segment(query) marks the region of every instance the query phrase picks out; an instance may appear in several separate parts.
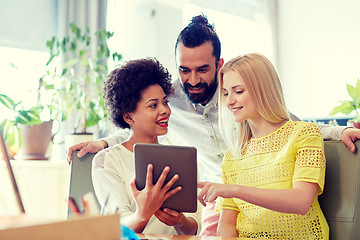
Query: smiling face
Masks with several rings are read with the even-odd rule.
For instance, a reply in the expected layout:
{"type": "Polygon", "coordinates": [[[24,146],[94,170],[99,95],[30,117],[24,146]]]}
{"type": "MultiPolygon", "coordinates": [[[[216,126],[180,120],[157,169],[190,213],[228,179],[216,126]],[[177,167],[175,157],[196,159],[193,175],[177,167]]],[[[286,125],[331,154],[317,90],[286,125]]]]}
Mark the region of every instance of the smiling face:
{"type": "Polygon", "coordinates": [[[171,112],[171,111],[168,105],[168,100],[167,96],[164,92],[160,85],[156,84],[150,86],[141,92],[141,100],[137,104],[136,110],[133,112],[124,114],[124,118],[129,124],[133,132],[134,136],[138,137],[147,138],[154,138],[158,136],[166,134],[168,130],[168,122],[171,112]]]}
{"type": "Polygon", "coordinates": [[[216,90],[218,84],[216,76],[218,71],[221,67],[224,61],[221,58],[216,67],[216,60],[213,54],[213,47],[211,41],[208,41],[203,44],[197,47],[191,48],[186,47],[181,43],[179,43],[178,48],[178,56],[179,72],[183,89],[189,98],[191,102],[196,103],[206,104],[213,96],[216,90]]]}
{"type": "Polygon", "coordinates": [[[249,92],[246,87],[244,82],[240,74],[233,70],[229,70],[224,73],[223,77],[222,92],[222,96],[226,105],[233,114],[235,122],[242,122],[246,120],[253,120],[260,117],[259,113],[257,111],[256,106],[249,92]]]}

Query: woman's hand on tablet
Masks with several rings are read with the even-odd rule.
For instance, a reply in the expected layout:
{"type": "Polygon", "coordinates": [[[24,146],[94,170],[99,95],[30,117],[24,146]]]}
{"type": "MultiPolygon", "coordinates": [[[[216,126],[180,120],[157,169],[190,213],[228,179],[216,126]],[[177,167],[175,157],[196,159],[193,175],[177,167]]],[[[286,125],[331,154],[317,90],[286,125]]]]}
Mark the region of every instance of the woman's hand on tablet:
{"type": "Polygon", "coordinates": [[[135,179],[130,183],[130,186],[134,197],[137,204],[137,209],[136,213],[138,216],[140,221],[148,221],[152,215],[154,215],[159,209],[165,200],[174,194],[181,190],[181,186],[180,186],[169,191],[173,184],[178,180],[179,176],[176,174],[164,185],[166,177],[170,170],[170,167],[165,167],[156,184],[153,184],[153,166],[149,163],[147,170],[146,183],[144,189],[140,191],[136,188],[135,179]]]}
{"type": "Polygon", "coordinates": [[[159,220],[165,224],[170,226],[174,226],[175,229],[178,234],[183,235],[194,235],[196,234],[198,230],[198,226],[196,221],[193,217],[189,216],[186,216],[181,212],[166,208],[162,209],[164,210],[159,209],[155,214],[155,215],[159,220]]]}
{"type": "Polygon", "coordinates": [[[155,212],[155,215],[160,221],[169,226],[173,226],[178,225],[182,223],[184,217],[183,213],[173,210],[166,208],[162,209],[164,210],[159,209],[159,210],[155,212]]]}

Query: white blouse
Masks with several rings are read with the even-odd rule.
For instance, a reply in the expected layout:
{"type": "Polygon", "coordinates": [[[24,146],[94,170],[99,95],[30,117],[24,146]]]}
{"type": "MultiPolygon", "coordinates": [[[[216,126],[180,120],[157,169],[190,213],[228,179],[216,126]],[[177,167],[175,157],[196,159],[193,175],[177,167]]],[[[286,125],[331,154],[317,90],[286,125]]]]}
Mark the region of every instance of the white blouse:
{"type": "MultiPolygon", "coordinates": [[[[134,154],[130,151],[120,144],[105,149],[96,154],[93,160],[92,167],[92,180],[96,196],[103,209],[105,200],[109,196],[105,211],[105,213],[113,213],[117,210],[120,215],[120,221],[136,211],[136,203],[131,191],[130,182],[135,178],[135,171],[134,154]]],[[[143,232],[145,234],[177,234],[174,228],[161,222],[154,216],[152,216],[149,221],[143,232]]],[[[198,207],[198,211],[195,213],[183,213],[187,216],[193,217],[198,222],[198,229],[200,225],[201,207],[198,207]]]]}

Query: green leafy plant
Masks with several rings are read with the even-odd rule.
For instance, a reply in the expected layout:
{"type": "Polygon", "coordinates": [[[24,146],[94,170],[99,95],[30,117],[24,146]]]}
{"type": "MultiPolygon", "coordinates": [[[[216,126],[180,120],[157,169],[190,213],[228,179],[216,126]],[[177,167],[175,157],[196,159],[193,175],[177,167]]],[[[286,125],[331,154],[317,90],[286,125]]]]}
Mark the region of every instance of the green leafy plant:
{"type": "Polygon", "coordinates": [[[46,43],[50,53],[49,59],[46,65],[51,66],[56,60],[62,60],[63,62],[59,68],[57,66],[47,73],[47,76],[53,81],[56,86],[59,102],[60,120],[65,121],[71,115],[75,116],[73,128],[73,133],[86,133],[87,128],[99,124],[100,128],[106,125],[107,116],[102,95],[102,86],[108,72],[107,63],[111,56],[113,61],[121,61],[122,55],[116,52],[111,54],[106,41],[113,36],[113,33],[104,29],[91,33],[87,26],[84,32],[74,23],[70,23],[70,35],[61,39],[54,36],[46,43]]]}
{"type": "Polygon", "coordinates": [[[360,116],[359,112],[360,108],[360,81],[358,77],[355,87],[351,85],[346,83],[347,91],[352,100],[346,100],[340,101],[340,105],[333,108],[329,115],[334,115],[338,113],[349,114],[350,114],[355,111],[356,117],[351,121],[356,122],[360,122],[360,116]]]}
{"type": "Polygon", "coordinates": [[[0,94],[0,110],[2,113],[1,125],[2,133],[6,142],[10,148],[17,149],[21,147],[22,142],[21,135],[21,131],[19,125],[36,125],[40,124],[44,121],[55,119],[57,114],[57,96],[53,85],[45,82],[43,78],[39,78],[39,85],[37,91],[37,101],[36,105],[28,108],[25,108],[22,101],[17,101],[5,94],[0,94]],[[50,97],[45,99],[45,96],[41,96],[44,95],[50,97]]]}

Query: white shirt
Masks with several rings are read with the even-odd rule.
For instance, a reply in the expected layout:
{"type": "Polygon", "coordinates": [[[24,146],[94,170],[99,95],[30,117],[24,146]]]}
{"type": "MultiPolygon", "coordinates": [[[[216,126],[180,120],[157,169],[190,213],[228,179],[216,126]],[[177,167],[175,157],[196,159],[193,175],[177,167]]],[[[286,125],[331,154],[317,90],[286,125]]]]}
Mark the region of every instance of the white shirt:
{"type": "MultiPolygon", "coordinates": [[[[104,209],[103,205],[108,195],[109,197],[105,210],[105,213],[114,213],[117,208],[120,215],[120,221],[136,211],[136,203],[130,188],[130,182],[134,179],[135,171],[134,154],[130,151],[120,144],[105,149],[96,154],[93,160],[92,167],[92,178],[95,194],[104,209]]],[[[149,221],[143,232],[145,234],[166,234],[177,235],[176,231],[173,226],[169,226],[161,222],[154,216],[152,216],[149,221]]],[[[194,213],[184,213],[185,216],[193,217],[197,222],[200,229],[200,222],[201,208],[198,208],[198,212],[194,213]]]]}
{"type": "Polygon", "coordinates": [[[169,97],[169,102],[172,112],[169,123],[169,132],[167,136],[170,144],[195,146],[197,148],[198,166],[200,177],[200,181],[209,181],[221,183],[221,169],[220,165],[222,161],[226,147],[223,139],[220,133],[218,121],[218,91],[216,91],[213,98],[204,106],[200,104],[192,104],[182,89],[178,80],[173,85],[175,90],[174,95],[169,97]]]}

